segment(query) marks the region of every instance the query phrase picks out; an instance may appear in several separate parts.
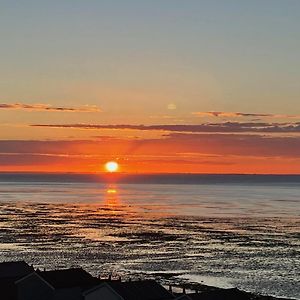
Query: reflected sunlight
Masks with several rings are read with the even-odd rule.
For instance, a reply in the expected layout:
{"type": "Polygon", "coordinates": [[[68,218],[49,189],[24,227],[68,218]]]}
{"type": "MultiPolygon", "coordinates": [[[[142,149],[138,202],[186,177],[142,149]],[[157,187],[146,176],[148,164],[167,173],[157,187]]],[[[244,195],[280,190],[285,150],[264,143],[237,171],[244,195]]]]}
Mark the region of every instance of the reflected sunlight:
{"type": "Polygon", "coordinates": [[[114,186],[110,186],[106,189],[106,193],[104,196],[104,204],[105,206],[109,206],[111,208],[116,208],[120,206],[121,206],[121,202],[119,197],[118,195],[118,191],[116,187],[114,186]]]}
{"type": "Polygon", "coordinates": [[[117,190],[113,188],[110,188],[106,190],[106,193],[109,194],[116,194],[117,192],[117,190]]]}

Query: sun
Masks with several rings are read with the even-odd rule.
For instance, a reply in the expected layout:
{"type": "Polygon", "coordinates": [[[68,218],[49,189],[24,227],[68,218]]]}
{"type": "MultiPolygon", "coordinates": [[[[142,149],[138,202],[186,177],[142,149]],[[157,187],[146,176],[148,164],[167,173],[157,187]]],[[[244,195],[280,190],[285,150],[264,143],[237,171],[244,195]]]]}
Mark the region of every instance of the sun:
{"type": "Polygon", "coordinates": [[[105,167],[106,171],[110,172],[111,173],[118,171],[119,167],[119,164],[117,162],[113,161],[110,161],[105,163],[105,167]]]}

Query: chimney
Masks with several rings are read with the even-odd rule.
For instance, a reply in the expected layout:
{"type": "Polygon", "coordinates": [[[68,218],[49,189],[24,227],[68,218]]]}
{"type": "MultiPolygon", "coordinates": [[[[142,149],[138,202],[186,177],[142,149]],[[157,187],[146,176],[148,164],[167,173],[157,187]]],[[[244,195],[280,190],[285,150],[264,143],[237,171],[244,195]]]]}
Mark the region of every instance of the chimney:
{"type": "Polygon", "coordinates": [[[169,285],[169,292],[172,293],[172,285],[169,285]]]}
{"type": "Polygon", "coordinates": [[[182,290],[183,294],[187,294],[186,293],[185,287],[182,288],[183,292],[182,290]]]}

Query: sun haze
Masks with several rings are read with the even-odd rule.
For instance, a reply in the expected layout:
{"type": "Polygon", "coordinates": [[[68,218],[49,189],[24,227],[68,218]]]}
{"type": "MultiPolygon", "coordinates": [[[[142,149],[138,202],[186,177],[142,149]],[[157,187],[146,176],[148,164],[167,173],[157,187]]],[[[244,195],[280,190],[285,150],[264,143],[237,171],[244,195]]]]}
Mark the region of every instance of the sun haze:
{"type": "Polygon", "coordinates": [[[105,170],[108,172],[114,173],[112,172],[117,172],[119,168],[119,164],[117,162],[113,161],[110,161],[105,164],[105,170]]]}

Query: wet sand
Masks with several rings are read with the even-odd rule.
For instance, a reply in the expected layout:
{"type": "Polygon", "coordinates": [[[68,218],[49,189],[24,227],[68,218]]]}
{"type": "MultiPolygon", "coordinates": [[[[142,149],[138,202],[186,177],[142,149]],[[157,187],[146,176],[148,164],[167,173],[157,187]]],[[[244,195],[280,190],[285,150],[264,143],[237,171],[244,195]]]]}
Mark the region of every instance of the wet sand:
{"type": "Polygon", "coordinates": [[[50,269],[80,265],[95,275],[112,273],[128,277],[135,276],[144,272],[147,276],[153,276],[166,284],[175,284],[195,282],[222,287],[237,287],[241,289],[258,293],[269,294],[284,297],[297,297],[300,293],[296,272],[299,268],[299,220],[280,218],[225,218],[178,216],[166,214],[152,208],[147,211],[118,203],[90,204],[60,204],[7,202],[0,205],[0,248],[2,260],[23,259],[37,267],[50,269]],[[167,272],[174,274],[168,278],[163,274],[167,272]]]}

